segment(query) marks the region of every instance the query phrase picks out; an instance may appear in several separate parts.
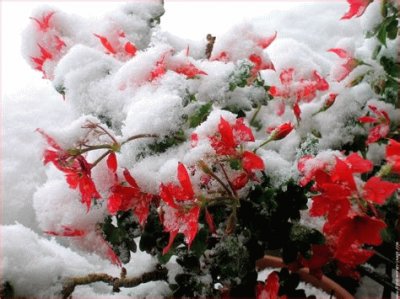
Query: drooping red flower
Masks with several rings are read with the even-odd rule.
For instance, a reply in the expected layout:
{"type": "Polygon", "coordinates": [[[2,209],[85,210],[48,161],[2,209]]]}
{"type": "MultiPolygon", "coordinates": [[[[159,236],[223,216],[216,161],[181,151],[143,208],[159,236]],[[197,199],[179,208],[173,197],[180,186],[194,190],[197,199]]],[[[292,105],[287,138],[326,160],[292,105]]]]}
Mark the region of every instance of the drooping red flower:
{"type": "Polygon", "coordinates": [[[251,75],[249,79],[250,83],[251,82],[256,78],[259,71],[264,70],[270,69],[274,70],[275,69],[273,64],[269,61],[265,61],[261,56],[253,53],[248,58],[254,65],[251,70],[251,75]]]}
{"type": "Polygon", "coordinates": [[[369,109],[375,114],[375,117],[369,116],[365,116],[358,118],[359,122],[364,123],[370,123],[374,125],[369,131],[368,136],[366,143],[369,144],[376,142],[383,138],[387,136],[390,130],[390,119],[388,114],[385,110],[380,110],[376,107],[372,105],[368,105],[369,109]]]}
{"type": "Polygon", "coordinates": [[[400,188],[400,184],[392,183],[393,182],[384,181],[379,177],[374,176],[368,180],[364,186],[364,190],[363,197],[367,200],[380,205],[384,204],[389,197],[398,189],[400,188]]]}
{"type": "Polygon", "coordinates": [[[344,15],[340,18],[343,19],[350,19],[354,17],[360,17],[365,11],[368,6],[373,0],[347,0],[347,1],[350,5],[349,11],[344,15]]]}
{"type": "Polygon", "coordinates": [[[269,131],[271,140],[280,140],[284,138],[293,130],[294,126],[291,122],[286,122],[288,123],[284,123],[272,129],[273,128],[269,128],[267,132],[269,131]]]}
{"type": "Polygon", "coordinates": [[[388,163],[391,167],[391,171],[395,173],[400,174],[400,143],[393,139],[389,139],[389,142],[386,148],[386,159],[388,163]]]}
{"type": "Polygon", "coordinates": [[[51,11],[44,14],[43,15],[41,19],[33,18],[35,17],[30,17],[30,19],[34,20],[37,24],[39,28],[40,31],[46,32],[50,27],[50,21],[52,17],[55,13],[54,11],[51,11]]]}
{"type": "Polygon", "coordinates": [[[234,155],[236,152],[236,147],[243,142],[254,141],[254,137],[251,129],[244,124],[244,119],[240,118],[236,119],[235,125],[232,125],[221,116],[220,121],[218,128],[218,133],[210,137],[211,145],[218,155],[234,155]]]}
{"type": "Polygon", "coordinates": [[[328,245],[326,244],[312,244],[311,248],[312,252],[312,254],[311,258],[307,259],[303,257],[299,258],[302,265],[310,269],[310,274],[311,274],[319,278],[321,278],[323,274],[322,269],[322,267],[332,260],[332,253],[328,245]]]}
{"type": "Polygon", "coordinates": [[[81,194],[81,202],[86,204],[88,211],[90,208],[92,199],[97,199],[101,198],[91,177],[91,166],[82,155],[73,155],[59,146],[56,141],[42,130],[38,128],[37,130],[45,139],[51,148],[45,150],[43,158],[44,164],[51,162],[54,166],[65,174],[68,185],[73,189],[78,189],[81,194]]]}
{"type": "Polygon", "coordinates": [[[345,59],[345,61],[342,65],[342,73],[338,76],[337,81],[340,82],[346,78],[352,71],[354,69],[359,65],[361,64],[361,61],[360,61],[349,54],[346,50],[339,48],[332,48],[327,51],[334,53],[339,57],[343,59],[345,59]]]}
{"type": "Polygon", "coordinates": [[[207,75],[207,73],[199,69],[193,64],[189,62],[179,66],[173,70],[176,72],[176,73],[185,75],[188,79],[193,78],[199,75],[207,75]]]}

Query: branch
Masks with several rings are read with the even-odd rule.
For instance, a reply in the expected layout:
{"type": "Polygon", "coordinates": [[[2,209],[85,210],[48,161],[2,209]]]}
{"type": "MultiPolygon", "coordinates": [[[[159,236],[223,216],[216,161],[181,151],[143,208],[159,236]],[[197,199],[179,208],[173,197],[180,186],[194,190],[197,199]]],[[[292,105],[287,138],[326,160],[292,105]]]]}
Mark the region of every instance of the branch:
{"type": "Polygon", "coordinates": [[[96,282],[103,282],[108,284],[112,286],[114,292],[118,292],[120,287],[131,288],[150,281],[167,280],[168,270],[159,266],[153,271],[144,273],[141,277],[136,277],[126,278],[126,270],[123,269],[120,278],[114,277],[104,273],[93,273],[86,276],[78,277],[67,278],[63,285],[62,294],[62,298],[69,298],[72,294],[76,286],[81,285],[85,285],[90,284],[96,282]]]}

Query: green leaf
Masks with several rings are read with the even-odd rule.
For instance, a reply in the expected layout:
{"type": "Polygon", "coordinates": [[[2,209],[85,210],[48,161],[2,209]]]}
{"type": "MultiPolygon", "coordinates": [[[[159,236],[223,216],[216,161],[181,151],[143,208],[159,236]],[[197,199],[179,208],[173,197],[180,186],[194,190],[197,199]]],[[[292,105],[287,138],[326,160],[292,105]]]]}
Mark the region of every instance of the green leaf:
{"type": "Polygon", "coordinates": [[[212,101],[201,106],[200,107],[194,114],[189,117],[189,124],[190,128],[194,128],[201,124],[202,122],[206,120],[212,109],[212,101]]]}
{"type": "Polygon", "coordinates": [[[384,26],[383,23],[379,30],[377,36],[377,38],[381,43],[382,44],[386,47],[386,41],[387,35],[386,26],[384,26]]]}
{"type": "Polygon", "coordinates": [[[395,19],[394,19],[386,26],[387,36],[388,38],[392,40],[396,38],[397,37],[398,29],[398,21],[395,19]]]}
{"type": "Polygon", "coordinates": [[[194,254],[196,256],[199,258],[204,252],[207,248],[208,243],[207,245],[208,230],[204,228],[203,228],[199,230],[192,244],[190,249],[194,254]]]}
{"type": "Polygon", "coordinates": [[[238,159],[230,159],[229,164],[231,168],[231,169],[236,170],[240,170],[242,168],[241,165],[241,161],[238,159]]]}

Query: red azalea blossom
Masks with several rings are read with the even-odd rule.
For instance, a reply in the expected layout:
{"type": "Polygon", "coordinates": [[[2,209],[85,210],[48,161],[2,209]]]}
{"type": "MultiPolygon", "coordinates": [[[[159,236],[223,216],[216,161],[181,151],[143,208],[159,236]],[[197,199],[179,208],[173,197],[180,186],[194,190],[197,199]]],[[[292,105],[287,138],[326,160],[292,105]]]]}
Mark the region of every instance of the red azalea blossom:
{"type": "Polygon", "coordinates": [[[339,48],[332,48],[327,51],[334,53],[339,57],[343,59],[345,59],[345,63],[343,64],[342,65],[343,70],[341,75],[337,78],[338,83],[339,82],[346,78],[354,68],[355,68],[362,63],[361,62],[355,58],[350,55],[346,50],[339,48]]]}
{"type": "Polygon", "coordinates": [[[386,137],[388,134],[390,130],[390,120],[389,116],[386,111],[382,110],[378,110],[377,107],[373,106],[374,105],[369,105],[370,110],[377,116],[375,117],[367,116],[361,117],[357,120],[362,123],[370,123],[375,125],[374,127],[370,129],[366,143],[369,144],[376,142],[381,139],[386,137]]]}
{"type": "Polygon", "coordinates": [[[49,12],[43,15],[41,19],[40,20],[36,18],[32,17],[30,19],[34,20],[38,25],[39,26],[39,30],[44,32],[48,30],[50,27],[50,20],[55,13],[54,10],[53,12],[49,12]]]}
{"type": "Polygon", "coordinates": [[[185,237],[186,242],[190,248],[190,246],[196,235],[198,230],[198,219],[200,212],[200,208],[197,204],[191,181],[187,170],[183,164],[179,162],[178,167],[178,173],[177,175],[180,186],[170,183],[165,185],[161,183],[160,190],[160,196],[166,204],[163,209],[164,214],[162,214],[162,221],[165,231],[170,233],[169,244],[163,249],[163,254],[167,253],[172,245],[175,238],[178,233],[182,233],[185,237]]]}
{"type": "Polygon", "coordinates": [[[343,15],[341,19],[350,19],[354,17],[360,17],[365,11],[368,6],[373,0],[347,0],[347,1],[350,5],[349,11],[344,15],[343,15]]]}
{"type": "Polygon", "coordinates": [[[386,159],[388,163],[391,167],[391,171],[395,173],[400,174],[400,142],[398,142],[393,139],[389,139],[389,142],[386,148],[386,159]]]}

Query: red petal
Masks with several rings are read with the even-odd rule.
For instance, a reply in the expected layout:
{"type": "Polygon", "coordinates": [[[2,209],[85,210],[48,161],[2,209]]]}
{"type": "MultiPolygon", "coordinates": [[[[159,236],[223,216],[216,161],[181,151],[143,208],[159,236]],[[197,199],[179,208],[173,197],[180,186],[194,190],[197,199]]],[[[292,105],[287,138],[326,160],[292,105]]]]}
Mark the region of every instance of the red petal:
{"type": "Polygon", "coordinates": [[[188,63],[183,65],[182,65],[177,68],[174,70],[176,73],[185,75],[188,78],[193,78],[197,76],[198,75],[207,75],[207,73],[199,69],[194,65],[192,63],[188,63]]]}
{"type": "Polygon", "coordinates": [[[298,103],[296,102],[293,106],[293,111],[295,116],[298,121],[302,120],[301,119],[301,111],[298,103]]]}
{"type": "Polygon", "coordinates": [[[362,15],[366,9],[368,5],[373,1],[371,0],[347,0],[347,1],[350,5],[349,11],[344,15],[340,18],[343,19],[349,19],[354,17],[358,17],[362,15]]]}
{"type": "Polygon", "coordinates": [[[170,230],[169,241],[167,245],[163,250],[162,254],[165,255],[170,249],[173,244],[174,241],[177,234],[178,234],[178,230],[173,230],[175,231],[171,231],[170,230]]]}
{"type": "Polygon", "coordinates": [[[165,203],[169,206],[173,208],[178,208],[170,191],[169,184],[167,186],[163,184],[161,184],[160,187],[160,196],[165,203]]]}
{"type": "Polygon", "coordinates": [[[117,161],[115,152],[111,152],[108,156],[107,161],[107,165],[110,170],[114,173],[116,172],[117,168],[117,161]]]}
{"type": "Polygon", "coordinates": [[[386,159],[388,159],[392,157],[400,156],[400,143],[393,139],[390,139],[388,144],[386,148],[386,159]]]}
{"type": "Polygon", "coordinates": [[[271,132],[271,136],[272,140],[279,140],[284,138],[285,137],[293,130],[294,126],[291,122],[287,122],[287,123],[282,124],[277,127],[271,132]]]}
{"type": "Polygon", "coordinates": [[[270,46],[271,43],[275,40],[277,36],[277,32],[275,32],[272,36],[262,39],[261,38],[258,42],[258,44],[261,48],[265,49],[270,46]]]}
{"type": "Polygon", "coordinates": [[[237,177],[233,179],[232,184],[232,185],[235,190],[239,190],[245,186],[249,180],[249,177],[247,173],[241,173],[241,174],[237,176],[237,177]]]}
{"type": "Polygon", "coordinates": [[[374,117],[366,116],[362,116],[364,117],[359,117],[358,120],[359,122],[364,123],[373,123],[377,122],[377,119],[374,117]]]}
{"type": "Polygon", "coordinates": [[[359,244],[378,245],[382,243],[381,233],[383,229],[387,226],[383,221],[374,217],[357,215],[352,218],[349,218],[342,222],[342,226],[337,243],[340,248],[348,248],[353,244],[358,242],[359,244]]]}
{"type": "Polygon", "coordinates": [[[210,214],[207,208],[205,210],[205,219],[211,233],[215,233],[216,232],[216,228],[211,213],[210,214]]]}
{"type": "Polygon", "coordinates": [[[178,165],[178,175],[177,173],[178,179],[182,187],[188,198],[192,198],[194,197],[194,193],[189,175],[185,167],[182,163],[179,162],[178,165]]]}
{"type": "Polygon", "coordinates": [[[349,58],[351,57],[346,50],[339,48],[332,48],[327,51],[330,52],[334,53],[341,58],[346,59],[344,58],[349,58]]]}
{"type": "Polygon", "coordinates": [[[365,143],[369,144],[374,143],[381,139],[386,137],[390,131],[390,129],[389,125],[385,124],[383,124],[375,127],[370,130],[368,135],[367,142],[365,143]]]}
{"type": "Polygon", "coordinates": [[[107,203],[107,207],[108,211],[111,215],[115,215],[117,212],[121,210],[121,207],[122,199],[120,195],[121,194],[117,194],[113,193],[108,199],[107,203]]]}
{"type": "Polygon", "coordinates": [[[230,124],[222,117],[220,117],[220,122],[218,126],[219,133],[221,134],[221,140],[224,145],[230,148],[234,148],[236,147],[236,143],[235,142],[232,128],[230,124]]]}
{"type": "Polygon", "coordinates": [[[126,181],[127,182],[134,188],[140,189],[135,180],[130,173],[128,169],[124,169],[123,174],[126,181]]]}
{"type": "Polygon", "coordinates": [[[137,50],[137,49],[132,43],[128,41],[129,42],[126,42],[124,49],[130,56],[134,56],[136,54],[137,50]]]}
{"type": "Polygon", "coordinates": [[[112,54],[116,54],[116,52],[112,46],[111,44],[106,37],[98,35],[99,34],[95,34],[93,35],[97,37],[97,39],[98,37],[103,46],[108,52],[112,54]]]}
{"type": "Polygon", "coordinates": [[[284,85],[288,85],[288,84],[292,83],[293,79],[294,70],[293,68],[289,68],[282,71],[279,78],[280,78],[280,82],[284,85]]]}
{"type": "Polygon", "coordinates": [[[35,18],[31,17],[30,19],[34,20],[38,25],[40,31],[47,31],[50,27],[50,20],[52,16],[53,16],[55,12],[50,12],[48,13],[42,17],[42,20],[39,20],[35,18]]]}
{"type": "Polygon", "coordinates": [[[364,159],[357,153],[352,153],[352,154],[348,156],[345,160],[345,162],[349,163],[351,166],[351,171],[354,173],[364,173],[369,172],[371,171],[373,167],[373,163],[371,161],[364,159]]]}
{"type": "Polygon", "coordinates": [[[246,151],[243,154],[242,160],[242,164],[243,168],[246,172],[250,172],[254,170],[263,170],[265,166],[263,161],[259,156],[252,152],[246,151]]]}
{"type": "Polygon", "coordinates": [[[39,128],[37,128],[36,131],[40,133],[45,139],[48,144],[49,145],[53,147],[53,148],[58,150],[62,150],[62,149],[55,140],[41,129],[39,128]]]}
{"type": "Polygon", "coordinates": [[[316,71],[313,72],[313,78],[315,82],[316,80],[316,86],[318,90],[323,91],[327,90],[329,89],[329,85],[327,81],[316,71]]]}
{"type": "Polygon", "coordinates": [[[364,190],[363,197],[367,200],[371,201],[378,204],[384,204],[389,197],[398,189],[400,188],[400,184],[393,183],[381,180],[381,178],[379,177],[373,177],[368,180],[364,186],[364,190]]]}
{"type": "Polygon", "coordinates": [[[40,49],[42,56],[40,57],[44,60],[48,59],[52,59],[53,58],[52,54],[39,44],[38,45],[38,46],[40,49]]]}
{"type": "Polygon", "coordinates": [[[238,118],[235,123],[232,127],[233,132],[235,140],[235,143],[239,144],[239,143],[243,142],[254,141],[255,140],[251,128],[247,127],[244,123],[244,119],[242,118],[238,118]]]}

